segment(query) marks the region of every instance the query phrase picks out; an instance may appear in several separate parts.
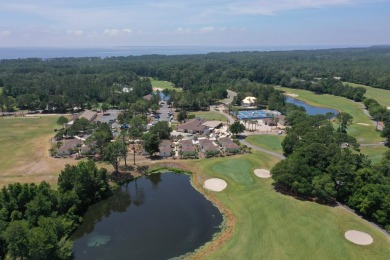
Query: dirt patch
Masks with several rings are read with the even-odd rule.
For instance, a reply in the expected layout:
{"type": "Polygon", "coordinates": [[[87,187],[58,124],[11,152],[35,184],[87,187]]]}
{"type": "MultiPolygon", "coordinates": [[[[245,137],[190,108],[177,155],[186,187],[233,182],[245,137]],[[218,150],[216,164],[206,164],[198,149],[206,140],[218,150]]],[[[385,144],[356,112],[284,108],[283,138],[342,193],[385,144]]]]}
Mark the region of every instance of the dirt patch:
{"type": "Polygon", "coordinates": [[[288,93],[285,95],[292,97],[297,97],[300,95],[292,93],[288,93]]]}
{"type": "Polygon", "coordinates": [[[344,235],[346,239],[353,243],[360,245],[369,245],[373,243],[373,239],[372,236],[364,232],[359,231],[355,230],[350,230],[346,232],[345,233],[344,235]]]}
{"type": "Polygon", "coordinates": [[[57,178],[59,174],[64,168],[66,164],[75,164],[79,161],[71,158],[55,158],[51,157],[48,150],[50,149],[51,145],[49,140],[51,136],[46,136],[35,139],[31,149],[35,149],[31,154],[31,156],[23,158],[16,162],[14,166],[5,170],[6,173],[0,176],[0,186],[6,185],[12,183],[18,182],[25,183],[46,181],[53,185],[57,182],[57,178]]]}
{"type": "Polygon", "coordinates": [[[260,178],[270,178],[271,176],[270,171],[266,169],[255,169],[254,172],[255,175],[260,178]]]}

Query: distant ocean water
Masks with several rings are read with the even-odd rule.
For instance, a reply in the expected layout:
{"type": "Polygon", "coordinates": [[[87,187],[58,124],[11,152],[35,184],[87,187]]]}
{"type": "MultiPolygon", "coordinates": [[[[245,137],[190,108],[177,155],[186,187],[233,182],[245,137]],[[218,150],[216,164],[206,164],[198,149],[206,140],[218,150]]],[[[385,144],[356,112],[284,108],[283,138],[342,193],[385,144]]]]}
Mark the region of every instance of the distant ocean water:
{"type": "Polygon", "coordinates": [[[40,58],[44,59],[51,58],[74,57],[99,57],[130,56],[136,56],[156,54],[165,55],[203,54],[206,54],[212,52],[225,52],[248,51],[275,51],[298,50],[329,49],[327,48],[344,48],[350,46],[138,46],[130,47],[124,47],[98,48],[23,48],[19,47],[13,48],[0,48],[0,59],[13,59],[36,58],[40,58]]]}

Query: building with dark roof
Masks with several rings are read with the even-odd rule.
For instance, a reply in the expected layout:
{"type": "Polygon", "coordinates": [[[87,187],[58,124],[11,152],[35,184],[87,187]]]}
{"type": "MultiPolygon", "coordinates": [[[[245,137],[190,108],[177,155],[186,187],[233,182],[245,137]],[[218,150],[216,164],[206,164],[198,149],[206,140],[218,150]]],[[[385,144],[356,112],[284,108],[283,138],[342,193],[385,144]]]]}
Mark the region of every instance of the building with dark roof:
{"type": "Polygon", "coordinates": [[[177,131],[180,132],[196,134],[197,133],[202,134],[207,133],[209,132],[209,128],[203,124],[205,121],[199,118],[194,118],[182,124],[177,127],[177,131]]]}

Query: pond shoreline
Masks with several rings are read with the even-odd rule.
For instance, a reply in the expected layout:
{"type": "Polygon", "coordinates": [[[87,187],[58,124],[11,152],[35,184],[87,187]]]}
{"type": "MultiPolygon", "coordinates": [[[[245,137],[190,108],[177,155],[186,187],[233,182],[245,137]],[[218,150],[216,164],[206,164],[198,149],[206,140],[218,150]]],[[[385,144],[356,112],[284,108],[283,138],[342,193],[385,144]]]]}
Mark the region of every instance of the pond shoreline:
{"type": "Polygon", "coordinates": [[[219,247],[232,237],[234,228],[236,221],[235,217],[231,211],[219,200],[212,194],[213,192],[205,190],[202,184],[205,180],[201,175],[200,170],[196,167],[190,167],[186,164],[190,163],[190,161],[182,162],[167,160],[167,161],[159,163],[155,165],[146,174],[153,174],[153,171],[165,169],[171,171],[179,170],[182,174],[190,174],[191,185],[208,200],[216,207],[217,207],[223,217],[223,221],[221,225],[221,231],[214,234],[213,238],[208,242],[194,251],[188,253],[178,257],[180,258],[185,257],[191,259],[202,259],[219,249],[219,247]]]}

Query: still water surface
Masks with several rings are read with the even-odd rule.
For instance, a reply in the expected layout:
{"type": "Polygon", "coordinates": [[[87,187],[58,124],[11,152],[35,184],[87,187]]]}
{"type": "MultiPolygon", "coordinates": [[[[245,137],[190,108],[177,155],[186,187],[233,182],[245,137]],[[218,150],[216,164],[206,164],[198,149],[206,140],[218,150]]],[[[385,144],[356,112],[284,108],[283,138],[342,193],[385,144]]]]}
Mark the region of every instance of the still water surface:
{"type": "Polygon", "coordinates": [[[308,104],[303,101],[287,96],[286,97],[286,101],[287,103],[291,103],[305,108],[307,113],[308,114],[310,115],[325,114],[329,112],[334,113],[336,116],[338,113],[338,111],[334,109],[328,108],[324,108],[320,107],[312,106],[308,104]]]}
{"type": "Polygon", "coordinates": [[[170,173],[150,175],[124,185],[108,199],[90,207],[85,216],[83,223],[73,236],[74,242],[73,250],[77,259],[165,259],[175,257],[193,251],[212,239],[213,235],[219,231],[223,218],[217,208],[201,194],[192,187],[189,175],[170,173]]]}

